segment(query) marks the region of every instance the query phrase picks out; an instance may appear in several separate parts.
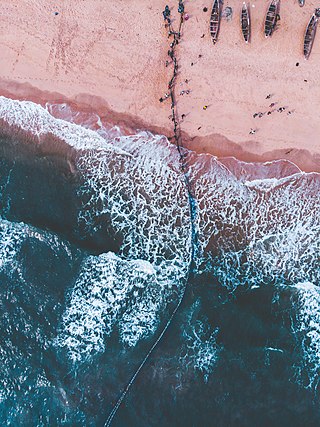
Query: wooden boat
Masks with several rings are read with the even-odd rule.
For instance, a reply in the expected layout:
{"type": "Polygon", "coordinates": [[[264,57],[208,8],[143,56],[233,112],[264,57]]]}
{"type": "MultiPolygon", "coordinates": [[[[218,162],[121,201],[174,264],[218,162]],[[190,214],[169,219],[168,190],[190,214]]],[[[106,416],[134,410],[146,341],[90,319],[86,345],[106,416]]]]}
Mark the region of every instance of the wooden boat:
{"type": "Polygon", "coordinates": [[[317,8],[313,14],[307,26],[304,39],[304,47],[303,51],[305,59],[308,59],[310,55],[312,48],[316,32],[317,24],[320,17],[320,8],[317,8]]]}
{"type": "Polygon", "coordinates": [[[281,0],[272,0],[270,4],[266,15],[265,24],[265,36],[267,37],[271,36],[275,27],[277,19],[278,10],[279,6],[279,1],[281,0]]]}
{"type": "Polygon", "coordinates": [[[219,31],[221,14],[220,13],[220,0],[214,0],[214,2],[211,14],[210,21],[210,32],[214,45],[217,41],[218,33],[219,31]]]}
{"type": "Polygon", "coordinates": [[[243,2],[243,4],[241,12],[241,28],[244,39],[246,43],[248,43],[250,38],[250,17],[248,8],[245,2],[243,2]]]}

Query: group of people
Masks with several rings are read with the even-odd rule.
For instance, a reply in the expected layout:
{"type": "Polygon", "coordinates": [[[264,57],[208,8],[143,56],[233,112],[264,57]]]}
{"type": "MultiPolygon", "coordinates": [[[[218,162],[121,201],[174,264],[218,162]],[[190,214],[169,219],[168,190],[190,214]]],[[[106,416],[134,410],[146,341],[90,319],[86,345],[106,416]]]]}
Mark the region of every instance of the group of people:
{"type": "MultiPolygon", "coordinates": [[[[264,116],[264,115],[268,115],[268,116],[275,112],[275,111],[281,113],[287,109],[288,108],[284,106],[276,109],[270,110],[266,112],[257,112],[253,114],[253,118],[260,118],[264,116]]],[[[251,128],[249,134],[255,134],[257,130],[258,129],[255,129],[251,128]]],[[[274,102],[272,102],[269,106],[269,108],[271,108],[275,107],[276,103],[274,102]]],[[[287,113],[287,115],[289,115],[293,114],[293,110],[289,110],[287,113]]],[[[270,94],[269,93],[266,97],[266,99],[270,99],[272,95],[270,94]]]]}
{"type": "MultiPolygon", "coordinates": [[[[280,108],[272,110],[270,110],[266,112],[258,112],[253,114],[253,118],[257,118],[256,117],[260,118],[264,116],[265,115],[270,115],[274,112],[276,111],[281,113],[286,110],[287,107],[280,107],[280,108]]],[[[271,103],[269,106],[269,108],[273,108],[271,107],[275,106],[275,103],[271,103]]],[[[290,110],[286,113],[289,115],[293,113],[294,112],[290,110]]]]}

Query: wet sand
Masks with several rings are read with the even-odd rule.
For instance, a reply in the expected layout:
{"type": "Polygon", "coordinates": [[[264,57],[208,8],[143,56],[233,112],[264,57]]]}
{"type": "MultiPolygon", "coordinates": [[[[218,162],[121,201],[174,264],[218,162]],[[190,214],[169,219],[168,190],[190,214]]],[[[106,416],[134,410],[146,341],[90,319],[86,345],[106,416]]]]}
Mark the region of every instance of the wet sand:
{"type": "MultiPolygon", "coordinates": [[[[302,54],[304,31],[317,2],[309,0],[303,8],[298,7],[298,1],[282,2],[280,12],[281,20],[271,39],[264,39],[263,22],[269,1],[251,1],[252,36],[251,43],[246,45],[242,38],[239,22],[239,14],[242,3],[236,0],[225,0],[224,7],[232,6],[233,16],[231,20],[222,19],[218,43],[213,47],[208,28],[212,1],[185,1],[185,10],[191,17],[184,23],[182,39],[177,50],[180,69],[176,89],[179,115],[186,114],[181,124],[185,145],[199,152],[204,151],[223,156],[233,155],[242,160],[253,161],[287,158],[303,169],[320,171],[320,121],[317,113],[320,108],[320,46],[318,33],[309,61],[305,61],[302,54]],[[254,113],[271,111],[270,102],[275,102],[274,109],[286,107],[285,111],[253,118],[254,113]],[[180,91],[188,89],[191,93],[179,96],[180,91]],[[255,135],[249,135],[250,128],[256,129],[255,135]]],[[[1,57],[0,80],[0,94],[17,99],[28,99],[44,104],[48,101],[71,103],[81,110],[94,110],[108,122],[120,124],[129,132],[136,129],[146,128],[172,137],[172,123],[170,119],[170,101],[159,103],[159,98],[165,94],[172,69],[165,66],[170,41],[164,27],[162,11],[167,3],[176,10],[177,2],[172,1],[138,0],[130,4],[125,0],[113,1],[81,0],[65,1],[51,6],[46,1],[23,0],[23,8],[20,0],[0,1],[1,11],[0,34],[1,57]]],[[[177,10],[172,11],[178,25],[177,10]]]]}

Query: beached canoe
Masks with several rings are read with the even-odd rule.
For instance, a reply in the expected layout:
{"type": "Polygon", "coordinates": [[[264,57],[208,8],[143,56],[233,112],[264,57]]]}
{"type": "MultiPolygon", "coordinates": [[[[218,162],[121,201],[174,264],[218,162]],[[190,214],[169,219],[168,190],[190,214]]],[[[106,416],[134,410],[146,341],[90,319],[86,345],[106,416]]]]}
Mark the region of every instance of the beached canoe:
{"type": "Polygon", "coordinates": [[[241,20],[241,28],[244,39],[246,43],[248,43],[250,38],[250,17],[248,8],[245,2],[243,2],[241,13],[240,22],[241,20]]]}
{"type": "Polygon", "coordinates": [[[320,8],[317,8],[313,14],[307,26],[304,39],[304,46],[303,51],[305,59],[308,59],[310,55],[312,48],[316,32],[317,24],[320,17],[320,8]]]}
{"type": "Polygon", "coordinates": [[[271,36],[273,32],[276,25],[277,17],[279,6],[280,0],[272,0],[270,4],[266,15],[265,24],[265,36],[267,37],[271,36]]]}
{"type": "Polygon", "coordinates": [[[220,0],[214,0],[214,2],[211,14],[210,21],[210,33],[214,44],[216,43],[218,35],[220,24],[221,13],[220,12],[220,0]]]}

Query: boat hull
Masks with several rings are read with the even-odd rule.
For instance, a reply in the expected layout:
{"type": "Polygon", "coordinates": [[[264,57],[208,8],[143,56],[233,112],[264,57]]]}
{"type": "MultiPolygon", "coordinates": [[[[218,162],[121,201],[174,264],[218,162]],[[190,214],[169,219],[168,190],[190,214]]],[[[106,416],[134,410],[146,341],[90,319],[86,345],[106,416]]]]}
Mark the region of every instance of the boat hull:
{"type": "Polygon", "coordinates": [[[307,26],[304,39],[304,45],[303,52],[305,59],[308,59],[311,53],[312,48],[316,32],[317,25],[319,17],[314,13],[311,18],[307,26]]]}
{"type": "Polygon", "coordinates": [[[270,37],[272,34],[274,30],[276,25],[278,12],[279,8],[279,0],[272,0],[270,4],[266,15],[264,33],[265,31],[265,37],[270,37]]]}
{"type": "Polygon", "coordinates": [[[247,3],[243,3],[240,19],[241,28],[243,36],[244,39],[246,43],[248,43],[250,39],[251,28],[250,27],[250,17],[248,8],[246,4],[247,3]]]}
{"type": "Polygon", "coordinates": [[[217,42],[220,25],[220,17],[221,19],[220,10],[220,0],[215,0],[213,6],[210,18],[210,32],[212,39],[214,45],[217,42]]]}

